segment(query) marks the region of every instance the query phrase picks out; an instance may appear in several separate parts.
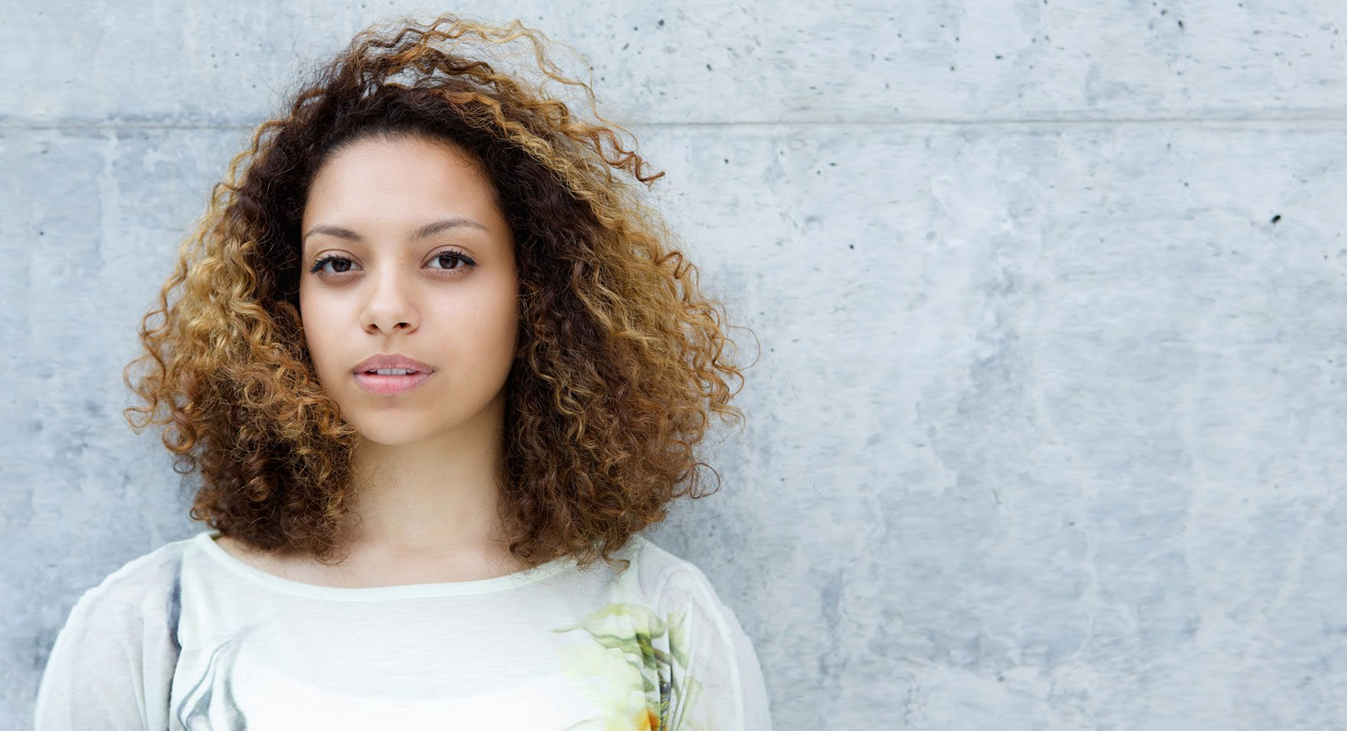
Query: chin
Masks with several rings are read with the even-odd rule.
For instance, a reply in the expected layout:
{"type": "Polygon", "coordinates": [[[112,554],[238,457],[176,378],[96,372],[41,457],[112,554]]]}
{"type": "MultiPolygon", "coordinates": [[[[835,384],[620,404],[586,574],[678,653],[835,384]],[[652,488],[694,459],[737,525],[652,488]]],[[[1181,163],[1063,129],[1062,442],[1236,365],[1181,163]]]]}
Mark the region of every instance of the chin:
{"type": "Polygon", "coordinates": [[[410,418],[406,413],[394,410],[382,413],[360,413],[344,420],[359,431],[361,438],[369,442],[387,446],[396,446],[420,443],[435,436],[436,430],[421,419],[410,418]]]}
{"type": "Polygon", "coordinates": [[[361,439],[368,443],[391,447],[413,445],[426,441],[435,435],[423,429],[411,427],[406,428],[388,427],[380,427],[372,428],[362,425],[357,426],[361,439]]]}

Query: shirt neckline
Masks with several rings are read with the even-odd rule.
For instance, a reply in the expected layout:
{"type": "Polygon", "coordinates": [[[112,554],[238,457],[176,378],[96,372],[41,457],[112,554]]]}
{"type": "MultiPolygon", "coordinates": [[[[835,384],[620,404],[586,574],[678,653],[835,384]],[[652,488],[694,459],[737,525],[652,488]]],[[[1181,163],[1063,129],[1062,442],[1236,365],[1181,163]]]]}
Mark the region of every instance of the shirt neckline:
{"type": "Polygon", "coordinates": [[[316,599],[344,601],[371,601],[451,596],[479,595],[509,590],[531,584],[553,575],[575,564],[574,556],[563,556],[533,568],[493,578],[452,582],[410,584],[376,587],[332,587],[306,583],[284,578],[251,566],[226,551],[216,543],[215,538],[222,534],[217,530],[205,530],[192,539],[204,553],[226,569],[252,583],[287,594],[316,599]]]}

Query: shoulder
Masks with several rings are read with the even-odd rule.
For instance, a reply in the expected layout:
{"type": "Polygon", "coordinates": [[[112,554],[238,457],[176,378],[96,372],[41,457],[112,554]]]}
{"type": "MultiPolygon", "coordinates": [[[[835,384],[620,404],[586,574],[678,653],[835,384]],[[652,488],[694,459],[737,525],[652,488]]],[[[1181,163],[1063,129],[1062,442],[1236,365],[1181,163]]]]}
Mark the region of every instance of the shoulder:
{"type": "Polygon", "coordinates": [[[661,626],[671,622],[677,625],[692,623],[705,629],[698,634],[705,638],[708,632],[727,635],[733,631],[724,621],[726,616],[733,617],[733,613],[724,604],[705,572],[691,561],[676,555],[641,534],[634,534],[628,543],[614,553],[614,557],[629,560],[630,564],[619,573],[606,601],[628,608],[639,606],[660,619],[661,626]]]}
{"type": "Polygon", "coordinates": [[[697,565],[668,551],[644,536],[638,535],[634,537],[633,554],[638,562],[642,593],[653,603],[659,605],[693,600],[720,605],[720,599],[708,577],[697,565]]]}
{"type": "Polygon", "coordinates": [[[51,648],[40,684],[35,712],[36,728],[164,728],[168,723],[159,711],[167,706],[168,690],[180,645],[177,634],[183,556],[192,549],[191,539],[170,543],[125,563],[79,597],[51,648]]]}
{"type": "Polygon", "coordinates": [[[181,580],[183,557],[193,549],[192,538],[167,544],[127,562],[81,595],[70,610],[53,646],[49,664],[57,675],[74,675],[83,658],[93,657],[109,661],[128,658],[144,659],[146,653],[153,652],[158,656],[169,656],[179,649],[178,628],[181,611],[181,580]]]}
{"type": "Polygon", "coordinates": [[[129,604],[143,603],[145,597],[171,588],[180,576],[184,556],[195,548],[195,537],[171,542],[129,561],[108,575],[95,587],[87,592],[106,600],[129,604]]]}
{"type": "Polygon", "coordinates": [[[669,624],[684,629],[689,641],[694,634],[698,643],[718,646],[720,652],[733,652],[732,648],[743,636],[742,627],[735,613],[724,601],[707,575],[698,565],[659,546],[648,538],[640,537],[640,543],[635,552],[639,568],[639,581],[646,603],[669,624]]]}
{"type": "Polygon", "coordinates": [[[176,619],[180,597],[181,576],[184,556],[194,549],[193,538],[168,543],[129,561],[108,575],[97,585],[85,591],[77,601],[70,618],[106,622],[124,621],[134,618],[142,621],[147,617],[162,617],[176,619]]]}

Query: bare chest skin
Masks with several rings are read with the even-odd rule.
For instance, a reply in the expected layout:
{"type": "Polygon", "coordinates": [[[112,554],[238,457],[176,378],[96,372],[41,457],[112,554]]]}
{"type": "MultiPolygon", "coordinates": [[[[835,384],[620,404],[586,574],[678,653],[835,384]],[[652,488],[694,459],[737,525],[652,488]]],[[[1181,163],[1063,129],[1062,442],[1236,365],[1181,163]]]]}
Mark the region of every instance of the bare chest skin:
{"type": "Polygon", "coordinates": [[[470,581],[494,578],[526,569],[515,559],[481,550],[460,551],[450,555],[398,555],[384,550],[352,549],[344,562],[336,566],[323,565],[308,557],[283,555],[253,550],[228,537],[222,536],[215,541],[223,550],[256,569],[291,581],[328,587],[349,588],[368,588],[416,584],[470,581]]]}

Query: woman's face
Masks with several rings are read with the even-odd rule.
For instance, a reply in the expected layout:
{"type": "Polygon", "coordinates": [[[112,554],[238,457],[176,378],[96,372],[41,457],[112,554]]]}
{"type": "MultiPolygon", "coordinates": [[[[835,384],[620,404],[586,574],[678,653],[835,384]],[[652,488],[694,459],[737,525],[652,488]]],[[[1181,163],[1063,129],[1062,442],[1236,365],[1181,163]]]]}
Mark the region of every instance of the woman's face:
{"type": "Polygon", "coordinates": [[[309,350],[323,389],[340,404],[343,420],[359,429],[365,439],[387,445],[418,443],[503,410],[503,388],[516,353],[518,286],[511,234],[488,178],[466,154],[442,143],[412,137],[395,140],[365,138],[339,150],[324,162],[313,181],[302,216],[301,319],[309,350]],[[361,363],[378,355],[402,355],[425,364],[412,375],[369,375],[361,363]]]}

